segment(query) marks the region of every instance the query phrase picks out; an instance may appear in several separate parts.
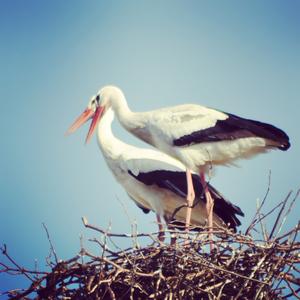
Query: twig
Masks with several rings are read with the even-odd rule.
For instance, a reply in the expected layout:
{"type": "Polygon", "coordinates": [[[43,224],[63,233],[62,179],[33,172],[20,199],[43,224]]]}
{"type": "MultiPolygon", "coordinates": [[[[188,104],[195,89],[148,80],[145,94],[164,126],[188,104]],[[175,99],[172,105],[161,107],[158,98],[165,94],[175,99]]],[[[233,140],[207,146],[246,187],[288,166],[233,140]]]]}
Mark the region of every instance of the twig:
{"type": "Polygon", "coordinates": [[[275,222],[272,229],[270,235],[269,234],[269,239],[270,241],[276,228],[283,212],[289,198],[290,198],[292,191],[290,191],[286,197],[280,210],[278,214],[275,222]]]}
{"type": "Polygon", "coordinates": [[[57,257],[55,249],[53,245],[49,234],[48,229],[44,222],[43,221],[42,225],[46,233],[48,241],[50,245],[50,250],[51,252],[49,253],[52,253],[55,259],[55,262],[57,265],[58,261],[58,257],[57,257]]]}
{"type": "Polygon", "coordinates": [[[7,247],[5,243],[3,246],[3,247],[0,248],[2,252],[3,255],[17,268],[20,272],[22,274],[28,278],[31,282],[35,282],[34,281],[28,274],[25,270],[25,269],[20,266],[15,260],[11,258],[7,251],[7,247]]]}
{"type": "Polygon", "coordinates": [[[270,191],[271,181],[271,170],[269,171],[268,182],[267,189],[264,197],[263,200],[258,208],[259,209],[257,209],[252,221],[249,226],[245,232],[245,235],[248,235],[249,233],[255,225],[255,221],[257,217],[260,213],[262,208],[265,203],[266,200],[268,196],[270,191]]]}

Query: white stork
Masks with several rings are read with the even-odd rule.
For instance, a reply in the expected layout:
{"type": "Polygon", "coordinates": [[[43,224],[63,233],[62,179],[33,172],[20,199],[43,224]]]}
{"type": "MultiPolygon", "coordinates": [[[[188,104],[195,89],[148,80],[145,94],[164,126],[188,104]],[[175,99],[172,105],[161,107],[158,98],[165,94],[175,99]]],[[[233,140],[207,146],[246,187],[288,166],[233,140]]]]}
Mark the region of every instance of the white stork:
{"type": "MultiPolygon", "coordinates": [[[[209,226],[212,227],[212,213],[214,203],[206,186],[205,179],[205,173],[211,165],[231,165],[236,159],[245,158],[274,149],[286,150],[290,147],[289,138],[283,131],[271,125],[243,118],[199,105],[187,104],[145,112],[133,112],[129,109],[123,92],[115,86],[106,86],[100,90],[93,99],[98,106],[95,112],[94,127],[101,116],[101,113],[111,107],[116,113],[117,117],[124,128],[139,138],[182,162],[186,166],[187,190],[187,203],[186,228],[190,225],[191,211],[195,194],[191,172],[199,173],[201,183],[205,190],[207,215],[209,226]]],[[[87,140],[91,137],[89,133],[87,140]]]]}
{"type": "MultiPolygon", "coordinates": [[[[187,192],[187,188],[185,166],[177,160],[159,151],[150,149],[142,149],[126,144],[115,137],[112,132],[111,125],[114,117],[114,113],[111,108],[104,109],[99,107],[98,103],[93,97],[87,108],[68,130],[68,133],[72,133],[90,118],[93,118],[87,137],[87,141],[98,126],[98,144],[109,167],[117,180],[124,188],[128,194],[141,209],[146,213],[151,210],[156,213],[159,226],[159,237],[162,241],[164,237],[161,221],[162,216],[167,224],[174,221],[176,225],[185,223],[186,209],[185,200],[187,192]],[[98,123],[101,116],[102,120],[98,123]]],[[[215,189],[211,185],[207,184],[207,188],[210,192],[215,200],[214,219],[214,224],[218,226],[226,226],[236,231],[236,227],[240,225],[240,222],[236,216],[236,214],[244,216],[240,208],[225,200],[221,194],[215,189]]],[[[197,202],[191,215],[191,223],[196,226],[205,226],[207,219],[205,205],[206,200],[204,195],[202,186],[198,175],[193,173],[192,177],[197,202]]]]}

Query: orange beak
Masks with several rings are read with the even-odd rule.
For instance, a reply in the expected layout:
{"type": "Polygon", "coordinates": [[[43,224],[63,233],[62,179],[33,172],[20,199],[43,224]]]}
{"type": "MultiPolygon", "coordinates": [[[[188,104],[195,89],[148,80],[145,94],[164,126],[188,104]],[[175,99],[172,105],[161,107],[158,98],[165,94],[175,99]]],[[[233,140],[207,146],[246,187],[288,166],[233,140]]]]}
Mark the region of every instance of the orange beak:
{"type": "Polygon", "coordinates": [[[81,126],[91,118],[92,118],[92,122],[89,129],[85,142],[86,143],[88,142],[93,134],[98,123],[101,118],[102,115],[104,110],[104,107],[98,106],[100,107],[97,107],[95,112],[91,109],[87,108],[75,121],[70,127],[65,134],[69,134],[73,133],[81,126]]]}

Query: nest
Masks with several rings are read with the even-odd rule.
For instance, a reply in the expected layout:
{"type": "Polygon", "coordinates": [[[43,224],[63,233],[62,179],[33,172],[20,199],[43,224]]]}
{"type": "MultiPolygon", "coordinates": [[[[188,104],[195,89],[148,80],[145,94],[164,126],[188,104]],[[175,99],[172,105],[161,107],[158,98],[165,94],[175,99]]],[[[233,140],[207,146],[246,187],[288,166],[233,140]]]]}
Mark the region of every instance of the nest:
{"type": "Polygon", "coordinates": [[[84,225],[97,234],[97,238],[90,239],[98,246],[97,255],[90,252],[83,247],[77,256],[65,261],[58,261],[57,256],[45,226],[51,249],[51,256],[47,261],[52,270],[43,272],[30,270],[21,267],[11,258],[5,245],[1,248],[3,255],[9,260],[10,264],[1,263],[1,272],[26,276],[31,282],[27,290],[14,290],[5,292],[9,299],[163,299],[277,299],[300,298],[300,243],[297,239],[300,229],[300,223],[287,232],[280,234],[283,225],[297,196],[289,204],[290,193],[287,198],[268,213],[263,215],[260,206],[251,224],[244,233],[235,233],[223,228],[214,228],[214,249],[210,251],[209,230],[205,228],[199,232],[193,232],[188,235],[175,231],[169,231],[169,235],[177,235],[177,241],[173,246],[159,241],[158,233],[144,234],[119,234],[90,225],[87,220],[83,218],[84,225]],[[133,243],[132,247],[120,250],[117,246],[117,239],[132,239],[133,243]],[[274,223],[268,233],[264,224],[265,218],[277,211],[274,223]],[[141,240],[150,240],[153,244],[143,247],[139,246],[141,240]]]}

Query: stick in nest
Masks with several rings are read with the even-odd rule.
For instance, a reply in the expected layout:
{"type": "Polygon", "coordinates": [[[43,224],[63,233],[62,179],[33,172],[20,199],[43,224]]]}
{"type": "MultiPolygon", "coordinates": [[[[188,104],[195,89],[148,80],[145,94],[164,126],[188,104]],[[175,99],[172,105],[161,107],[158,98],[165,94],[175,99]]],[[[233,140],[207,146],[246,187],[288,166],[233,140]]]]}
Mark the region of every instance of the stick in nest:
{"type": "Polygon", "coordinates": [[[262,214],[261,209],[248,228],[246,234],[237,233],[221,228],[214,228],[216,249],[210,254],[207,250],[210,242],[207,229],[196,233],[189,233],[195,236],[187,246],[182,246],[185,234],[174,247],[160,242],[156,246],[132,247],[124,250],[116,249],[110,249],[117,243],[115,239],[139,239],[151,241],[158,241],[157,236],[159,232],[149,233],[114,233],[96,226],[89,224],[86,218],[82,218],[85,228],[105,237],[92,239],[100,249],[101,255],[96,255],[83,248],[79,254],[68,260],[59,262],[51,241],[52,257],[56,260],[51,265],[55,266],[49,271],[34,271],[21,267],[16,261],[11,258],[5,245],[1,248],[2,253],[9,263],[0,263],[0,273],[17,274],[27,277],[31,283],[29,288],[23,291],[17,290],[4,292],[10,299],[278,299],[299,298],[300,287],[300,242],[296,240],[300,230],[300,223],[289,231],[278,236],[295,200],[289,204],[289,196],[278,205],[279,211],[269,235],[264,234],[258,239],[253,238],[262,221],[273,213],[262,214]],[[86,256],[85,261],[81,260],[82,255],[86,256]]]}

